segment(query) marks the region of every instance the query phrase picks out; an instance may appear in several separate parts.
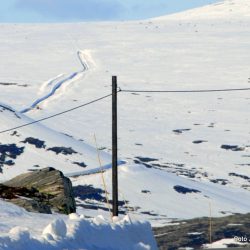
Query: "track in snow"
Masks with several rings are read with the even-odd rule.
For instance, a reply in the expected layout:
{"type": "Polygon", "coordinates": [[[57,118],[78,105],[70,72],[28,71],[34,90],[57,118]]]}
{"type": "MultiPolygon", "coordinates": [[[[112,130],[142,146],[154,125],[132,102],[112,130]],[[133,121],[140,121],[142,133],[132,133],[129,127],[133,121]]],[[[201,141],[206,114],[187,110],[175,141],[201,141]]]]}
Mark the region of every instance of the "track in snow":
{"type": "Polygon", "coordinates": [[[20,111],[22,113],[26,113],[38,107],[38,105],[47,100],[53,96],[55,96],[56,92],[64,85],[69,84],[83,77],[85,72],[89,70],[89,66],[86,61],[85,63],[84,56],[84,52],[78,50],[77,55],[77,56],[82,66],[82,70],[77,72],[75,72],[63,78],[64,74],[61,74],[49,80],[42,85],[40,89],[40,92],[44,91],[45,88],[54,84],[54,86],[49,93],[34,101],[31,106],[20,111]]]}
{"type": "MultiPolygon", "coordinates": [[[[112,168],[112,163],[104,165],[103,166],[87,170],[80,171],[68,173],[64,175],[67,177],[75,177],[87,175],[99,173],[110,169],[112,168]]],[[[118,166],[126,164],[127,162],[122,160],[118,160],[118,166]]]]}

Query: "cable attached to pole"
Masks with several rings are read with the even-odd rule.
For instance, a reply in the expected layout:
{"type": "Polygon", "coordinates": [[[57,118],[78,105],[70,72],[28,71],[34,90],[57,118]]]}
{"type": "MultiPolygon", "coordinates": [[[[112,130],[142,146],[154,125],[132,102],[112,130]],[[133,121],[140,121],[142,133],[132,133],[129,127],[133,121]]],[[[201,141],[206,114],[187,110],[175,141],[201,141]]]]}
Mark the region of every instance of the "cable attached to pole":
{"type": "Polygon", "coordinates": [[[250,88],[231,88],[233,89],[227,88],[229,89],[210,89],[204,90],[206,89],[194,90],[136,90],[124,89],[120,89],[121,92],[136,93],[199,93],[216,92],[225,92],[242,91],[246,91],[250,90],[250,88]]]}
{"type": "Polygon", "coordinates": [[[91,101],[78,106],[72,108],[55,114],[49,116],[36,120],[33,121],[28,123],[23,124],[19,126],[13,127],[12,128],[0,131],[0,134],[3,133],[7,132],[21,128],[35,124],[40,122],[43,121],[53,118],[57,116],[63,115],[63,114],[71,112],[75,110],[83,107],[94,103],[109,97],[113,94],[109,94],[104,96],[91,101]]]}

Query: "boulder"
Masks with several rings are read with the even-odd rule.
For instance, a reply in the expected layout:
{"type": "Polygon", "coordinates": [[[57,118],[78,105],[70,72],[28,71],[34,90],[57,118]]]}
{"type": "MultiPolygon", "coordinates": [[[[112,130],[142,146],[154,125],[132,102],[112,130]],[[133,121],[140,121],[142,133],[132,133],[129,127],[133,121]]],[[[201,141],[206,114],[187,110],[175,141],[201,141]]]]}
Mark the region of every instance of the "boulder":
{"type": "Polygon", "coordinates": [[[41,213],[52,214],[50,207],[42,202],[40,202],[31,198],[21,197],[13,199],[12,198],[11,203],[12,203],[19,206],[24,208],[29,212],[36,212],[41,213]]]}
{"type": "MultiPolygon", "coordinates": [[[[42,204],[50,207],[53,211],[66,214],[74,213],[76,210],[76,206],[74,197],[73,192],[72,184],[69,178],[65,177],[62,172],[50,167],[46,168],[29,173],[22,174],[4,183],[5,186],[19,188],[25,188],[29,190],[36,189],[43,199],[37,199],[42,204]]],[[[28,196],[22,195],[26,198],[28,196]]],[[[34,204],[29,207],[35,206],[34,204]]]]}
{"type": "Polygon", "coordinates": [[[50,207],[44,202],[48,200],[49,196],[44,194],[39,193],[39,191],[33,188],[29,189],[24,187],[11,187],[1,184],[0,185],[0,197],[17,205],[26,209],[27,211],[32,212],[46,213],[51,214],[51,210],[50,207]]]}

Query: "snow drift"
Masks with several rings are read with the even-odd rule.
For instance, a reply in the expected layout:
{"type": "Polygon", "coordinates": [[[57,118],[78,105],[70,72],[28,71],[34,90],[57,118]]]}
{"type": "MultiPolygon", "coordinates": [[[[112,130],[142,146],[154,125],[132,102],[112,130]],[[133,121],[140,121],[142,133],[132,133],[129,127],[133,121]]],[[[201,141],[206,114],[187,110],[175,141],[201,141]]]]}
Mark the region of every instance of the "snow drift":
{"type": "MultiPolygon", "coordinates": [[[[56,215],[46,215],[42,218],[50,222],[43,230],[37,222],[37,215],[27,212],[13,205],[10,205],[10,211],[5,211],[10,216],[14,214],[14,218],[18,213],[19,219],[25,219],[26,216],[30,218],[30,228],[23,228],[21,224],[12,228],[5,235],[1,234],[0,239],[0,250],[35,250],[59,250],[64,249],[77,250],[77,249],[96,250],[156,250],[157,248],[152,232],[150,224],[146,222],[131,221],[128,215],[121,219],[114,218],[112,223],[100,216],[93,219],[85,219],[84,216],[80,216],[76,214],[70,214],[68,217],[62,216],[55,219],[56,215]],[[35,234],[31,229],[33,227],[40,232],[35,234]]],[[[9,207],[6,202],[0,201],[1,209],[0,207],[1,214],[4,213],[3,209],[9,207]]],[[[8,220],[13,220],[13,217],[9,217],[8,220]]]]}

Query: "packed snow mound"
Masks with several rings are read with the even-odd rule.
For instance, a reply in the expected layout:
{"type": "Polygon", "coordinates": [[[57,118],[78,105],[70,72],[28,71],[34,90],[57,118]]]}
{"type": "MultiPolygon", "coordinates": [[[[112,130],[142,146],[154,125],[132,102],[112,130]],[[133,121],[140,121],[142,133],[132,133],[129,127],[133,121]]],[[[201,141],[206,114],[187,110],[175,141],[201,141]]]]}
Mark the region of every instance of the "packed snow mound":
{"type": "MultiPolygon", "coordinates": [[[[92,147],[85,143],[80,139],[76,139],[70,136],[48,128],[38,123],[26,127],[0,134],[0,150],[1,154],[0,171],[0,180],[3,181],[12,178],[21,173],[32,171],[48,166],[53,167],[61,171],[68,176],[93,173],[100,170],[96,148],[92,147]]],[[[1,120],[0,131],[30,123],[35,121],[16,111],[10,107],[4,104],[0,104],[0,118],[1,120]]],[[[109,154],[104,152],[100,152],[101,161],[105,169],[110,167],[111,158],[109,154]]]]}
{"type": "Polygon", "coordinates": [[[239,18],[241,19],[245,17],[250,18],[250,1],[248,0],[224,0],[226,1],[221,1],[217,3],[208,5],[203,7],[192,9],[184,12],[156,18],[153,20],[175,19],[180,19],[178,20],[187,19],[214,19],[235,18],[239,18]]]}
{"type": "Polygon", "coordinates": [[[57,219],[48,225],[43,231],[43,235],[52,239],[53,238],[61,238],[66,237],[67,232],[67,228],[65,223],[64,220],[60,219],[57,219]]]}
{"type": "MultiPolygon", "coordinates": [[[[32,250],[44,250],[42,249],[51,250],[67,249],[74,250],[78,249],[91,250],[120,250],[156,250],[157,248],[150,224],[147,222],[131,221],[128,216],[121,218],[115,218],[112,223],[100,216],[93,219],[86,219],[82,216],[75,215],[57,217],[57,215],[45,215],[29,213],[11,204],[1,201],[0,202],[1,206],[0,207],[1,214],[10,215],[15,211],[14,217],[18,217],[19,225],[16,225],[11,228],[8,233],[3,233],[4,229],[0,231],[0,250],[15,250],[19,249],[32,250]],[[29,217],[30,223],[29,228],[23,228],[21,222],[29,217]],[[40,228],[42,224],[38,223],[41,219],[48,222],[50,220],[49,224],[44,229],[40,228]],[[39,230],[37,233],[30,229],[33,227],[39,230]]],[[[11,223],[5,221],[1,227],[6,223],[9,227],[11,223]]],[[[7,220],[13,220],[12,216],[4,219],[7,220]]]]}
{"type": "Polygon", "coordinates": [[[244,247],[239,249],[243,249],[246,244],[247,246],[247,243],[242,243],[236,240],[237,236],[236,238],[227,238],[216,241],[210,244],[206,244],[204,245],[204,249],[220,249],[229,248],[230,245],[234,245],[236,248],[236,246],[239,247],[244,247]]]}

